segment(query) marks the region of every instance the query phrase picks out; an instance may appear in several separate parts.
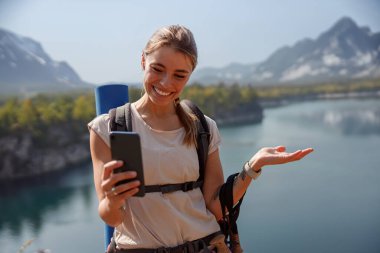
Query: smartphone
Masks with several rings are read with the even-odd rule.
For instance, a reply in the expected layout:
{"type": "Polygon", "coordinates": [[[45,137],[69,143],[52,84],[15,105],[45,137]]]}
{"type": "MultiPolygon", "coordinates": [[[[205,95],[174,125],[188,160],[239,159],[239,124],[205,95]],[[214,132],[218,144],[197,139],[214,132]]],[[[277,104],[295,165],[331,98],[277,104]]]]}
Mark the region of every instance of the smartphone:
{"type": "Polygon", "coordinates": [[[117,183],[116,186],[136,179],[140,181],[139,191],[133,196],[142,197],[145,195],[144,182],[144,178],[142,156],[140,138],[138,133],[133,132],[114,131],[110,133],[110,140],[112,159],[115,160],[122,160],[123,164],[122,167],[115,169],[114,172],[117,173],[127,171],[137,171],[137,178],[130,180],[124,180],[117,183]]]}

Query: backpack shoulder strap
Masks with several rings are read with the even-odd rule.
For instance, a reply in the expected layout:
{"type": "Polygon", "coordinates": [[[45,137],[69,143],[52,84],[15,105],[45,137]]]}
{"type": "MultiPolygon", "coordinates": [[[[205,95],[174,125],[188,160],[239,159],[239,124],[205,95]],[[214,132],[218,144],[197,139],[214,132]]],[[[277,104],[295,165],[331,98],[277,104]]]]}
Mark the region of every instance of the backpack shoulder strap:
{"type": "Polygon", "coordinates": [[[132,127],[131,108],[131,103],[127,103],[123,105],[116,108],[113,108],[109,110],[110,124],[110,130],[113,131],[128,131],[128,132],[132,131],[132,127]]]}
{"type": "Polygon", "coordinates": [[[198,119],[198,123],[197,124],[198,128],[197,141],[197,151],[199,163],[199,177],[197,181],[202,181],[203,183],[204,178],[205,170],[208,154],[210,138],[210,134],[209,127],[204,114],[203,113],[192,101],[188,100],[182,100],[182,103],[186,105],[195,114],[198,119]]]}

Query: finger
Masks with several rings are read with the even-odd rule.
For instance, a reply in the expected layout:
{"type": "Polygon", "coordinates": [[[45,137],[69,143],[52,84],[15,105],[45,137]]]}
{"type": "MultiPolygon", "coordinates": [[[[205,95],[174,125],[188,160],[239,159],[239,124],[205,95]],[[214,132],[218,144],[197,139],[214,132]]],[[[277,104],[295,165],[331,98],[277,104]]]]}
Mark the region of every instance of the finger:
{"type": "Polygon", "coordinates": [[[303,152],[306,152],[308,154],[314,151],[314,149],[312,148],[306,148],[308,149],[304,149],[303,152]]]}
{"type": "Polygon", "coordinates": [[[314,149],[310,148],[302,150],[302,152],[299,156],[299,159],[301,159],[307,155],[314,151],[314,149]]]}
{"type": "Polygon", "coordinates": [[[298,154],[293,157],[292,161],[297,161],[303,158],[303,152],[301,151],[299,152],[298,153],[298,154]]]}
{"type": "Polygon", "coordinates": [[[136,178],[137,174],[135,171],[128,171],[126,172],[116,173],[111,175],[106,179],[102,181],[101,186],[102,189],[105,194],[110,192],[115,185],[117,183],[121,181],[128,180],[130,180],[136,178]]]}
{"type": "Polygon", "coordinates": [[[213,253],[217,252],[214,250],[216,249],[214,245],[211,245],[207,247],[208,248],[203,249],[200,251],[198,252],[201,253],[213,253]]]}
{"type": "Polygon", "coordinates": [[[139,189],[140,188],[133,188],[133,189],[123,192],[117,195],[118,198],[125,199],[129,198],[133,196],[138,193],[139,189]]]}
{"type": "Polygon", "coordinates": [[[279,146],[275,147],[275,150],[278,152],[283,152],[287,149],[286,148],[285,146],[279,146]]]}
{"type": "Polygon", "coordinates": [[[297,150],[291,153],[287,153],[287,155],[286,153],[287,157],[292,158],[297,156],[302,153],[302,150],[297,150]]]}
{"type": "Polygon", "coordinates": [[[101,183],[101,188],[105,195],[109,194],[111,192],[112,188],[114,185],[115,184],[111,181],[110,177],[109,179],[103,180],[101,183]]]}
{"type": "Polygon", "coordinates": [[[211,245],[207,247],[210,251],[211,250],[215,249],[215,245],[211,245]]]}
{"type": "Polygon", "coordinates": [[[132,189],[136,188],[141,184],[140,181],[136,180],[133,181],[124,183],[119,185],[113,188],[115,189],[114,192],[118,193],[116,194],[122,193],[126,191],[128,191],[132,189]]]}
{"type": "Polygon", "coordinates": [[[104,164],[103,168],[104,168],[103,176],[103,180],[105,180],[109,178],[112,173],[114,169],[121,167],[123,164],[123,162],[122,161],[118,161],[114,160],[109,162],[105,164],[104,164]]]}
{"type": "Polygon", "coordinates": [[[124,171],[126,172],[115,173],[110,177],[110,181],[114,184],[121,181],[126,180],[131,180],[137,177],[137,172],[135,171],[124,171]]]}
{"type": "Polygon", "coordinates": [[[297,151],[290,153],[283,153],[279,155],[280,161],[279,159],[279,163],[285,163],[293,161],[295,161],[300,154],[302,154],[302,151],[301,150],[297,150],[297,151]]]}
{"type": "Polygon", "coordinates": [[[136,188],[140,185],[140,181],[136,180],[135,181],[129,182],[127,184],[127,182],[117,186],[113,186],[110,190],[106,191],[105,194],[108,197],[115,197],[121,195],[126,192],[129,191],[137,189],[137,193],[138,192],[138,188],[136,188]]]}
{"type": "Polygon", "coordinates": [[[105,191],[105,196],[108,198],[116,197],[118,194],[116,191],[116,188],[114,187],[112,187],[111,190],[105,191]]]}
{"type": "Polygon", "coordinates": [[[299,150],[298,154],[297,154],[293,157],[293,161],[296,161],[301,159],[313,151],[313,149],[311,148],[307,148],[309,149],[299,150]]]}

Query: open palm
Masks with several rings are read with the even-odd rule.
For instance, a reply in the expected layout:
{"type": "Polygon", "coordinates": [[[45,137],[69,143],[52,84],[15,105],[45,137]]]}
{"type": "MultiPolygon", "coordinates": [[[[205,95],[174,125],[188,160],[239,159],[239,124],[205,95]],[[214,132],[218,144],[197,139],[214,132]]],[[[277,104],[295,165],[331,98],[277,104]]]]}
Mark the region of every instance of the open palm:
{"type": "Polygon", "coordinates": [[[283,164],[291,162],[300,160],[301,159],[313,151],[313,149],[311,148],[304,149],[295,151],[291,153],[285,152],[287,147],[283,146],[278,146],[276,147],[266,147],[259,150],[250,160],[250,164],[256,164],[254,165],[260,168],[264,166],[270,165],[283,164]]]}

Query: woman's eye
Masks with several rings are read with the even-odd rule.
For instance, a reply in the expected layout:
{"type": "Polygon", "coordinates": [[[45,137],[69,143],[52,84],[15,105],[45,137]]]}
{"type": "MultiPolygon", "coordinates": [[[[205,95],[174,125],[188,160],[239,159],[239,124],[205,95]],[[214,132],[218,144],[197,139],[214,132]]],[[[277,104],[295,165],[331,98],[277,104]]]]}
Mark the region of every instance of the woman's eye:
{"type": "Polygon", "coordinates": [[[154,67],[151,68],[156,72],[160,73],[163,71],[161,69],[154,67]]]}
{"type": "Polygon", "coordinates": [[[185,78],[186,76],[176,74],[175,77],[181,79],[185,78]]]}

